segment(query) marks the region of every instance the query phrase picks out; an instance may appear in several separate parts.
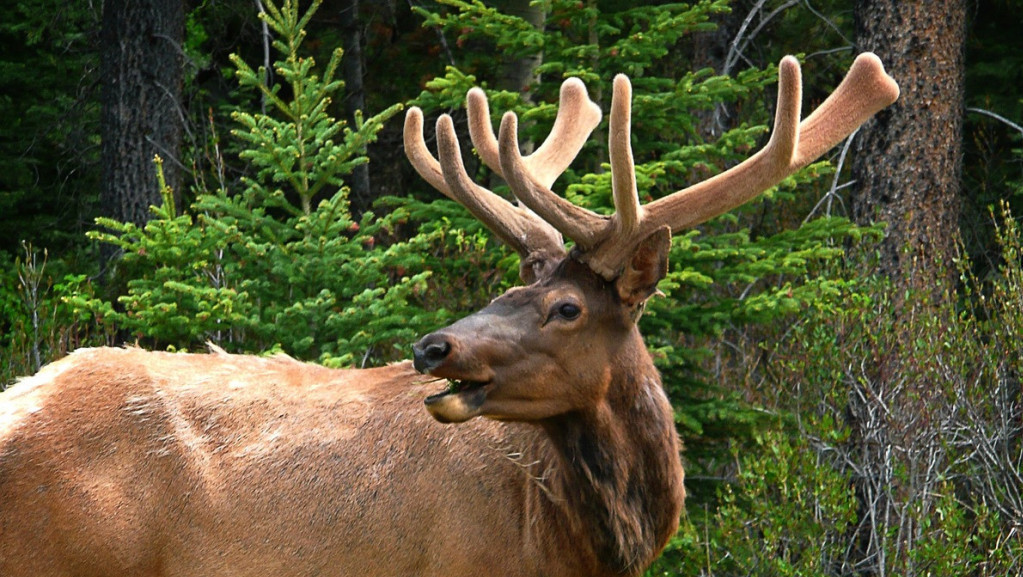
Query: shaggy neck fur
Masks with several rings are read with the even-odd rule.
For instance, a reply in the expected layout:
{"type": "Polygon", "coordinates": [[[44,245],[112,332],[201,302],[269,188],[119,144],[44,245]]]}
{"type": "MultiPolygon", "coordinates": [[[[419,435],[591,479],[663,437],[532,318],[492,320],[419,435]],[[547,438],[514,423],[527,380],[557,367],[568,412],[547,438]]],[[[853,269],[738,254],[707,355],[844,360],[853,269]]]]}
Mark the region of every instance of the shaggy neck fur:
{"type": "Polygon", "coordinates": [[[563,415],[545,422],[544,427],[556,452],[556,471],[551,484],[552,491],[562,504],[562,514],[571,533],[582,537],[580,545],[588,544],[595,568],[600,573],[614,575],[636,575],[653,560],[676,530],[684,498],[683,473],[679,458],[679,446],[671,409],[652,364],[648,370],[618,377],[613,381],[607,400],[591,410],[563,415]]]}

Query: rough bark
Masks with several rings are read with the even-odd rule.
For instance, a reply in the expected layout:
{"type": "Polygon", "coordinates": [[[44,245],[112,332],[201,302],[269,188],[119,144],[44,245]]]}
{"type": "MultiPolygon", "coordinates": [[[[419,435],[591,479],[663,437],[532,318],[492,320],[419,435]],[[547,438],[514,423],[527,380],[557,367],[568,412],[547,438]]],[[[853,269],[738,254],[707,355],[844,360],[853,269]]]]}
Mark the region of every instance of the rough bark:
{"type": "Polygon", "coordinates": [[[158,153],[163,159],[166,182],[178,192],[181,180],[180,158],[183,118],[180,109],[183,73],[182,42],[184,31],[184,6],[180,0],[105,0],[103,8],[101,69],[103,81],[101,123],[103,177],[101,188],[101,201],[104,214],[121,221],[144,224],[150,216],[149,206],[161,203],[153,159],[158,153]]]}
{"type": "Polygon", "coordinates": [[[959,196],[962,152],[961,141],[964,98],[965,42],[967,5],[965,0],[858,0],[855,9],[858,49],[876,52],[902,89],[900,100],[863,126],[853,143],[852,177],[857,182],[851,204],[854,219],[859,223],[888,222],[887,234],[881,246],[880,269],[902,289],[924,289],[938,296],[945,284],[952,281],[951,273],[942,270],[942,263],[949,265],[959,220],[959,196]]]}

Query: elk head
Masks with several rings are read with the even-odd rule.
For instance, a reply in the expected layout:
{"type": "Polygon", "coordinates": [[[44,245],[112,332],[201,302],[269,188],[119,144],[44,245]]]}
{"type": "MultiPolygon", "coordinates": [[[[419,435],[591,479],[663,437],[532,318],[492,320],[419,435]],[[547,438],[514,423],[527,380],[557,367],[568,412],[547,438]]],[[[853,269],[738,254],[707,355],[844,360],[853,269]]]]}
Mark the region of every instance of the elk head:
{"type": "Polygon", "coordinates": [[[687,229],[745,203],[828,151],[876,112],[895,101],[900,91],[874,54],[860,54],[838,89],[801,123],[801,78],[797,60],[786,56],[779,65],[778,101],[773,132],[766,146],[744,162],[716,176],[643,206],[639,204],[630,139],[631,84],[623,74],[614,79],[609,126],[609,152],[615,213],[610,216],[596,214],[555,194],[550,187],[569,165],[601,119],[601,108],[590,100],[582,81],[570,77],[562,86],[558,113],[550,135],[534,153],[524,158],[518,148],[517,117],[511,111],[503,116],[498,136],[493,133],[487,100],[481,89],[473,88],[466,97],[471,140],[484,163],[507,181],[518,203],[514,204],[473,182],[466,173],[451,118],[445,114],[436,121],[438,160],[425,147],[422,111],[411,107],[406,117],[404,136],[407,156],[420,175],[441,192],[460,203],[521,257],[520,276],[527,286],[514,288],[477,313],[423,338],[414,347],[416,369],[450,381],[449,389],[425,400],[429,411],[441,422],[459,422],[478,416],[512,420],[536,421],[600,404],[622,365],[635,366],[638,354],[653,371],[635,324],[642,306],[666,272],[671,232],[687,229]],[[576,243],[570,255],[565,252],[562,234],[576,243]]]}

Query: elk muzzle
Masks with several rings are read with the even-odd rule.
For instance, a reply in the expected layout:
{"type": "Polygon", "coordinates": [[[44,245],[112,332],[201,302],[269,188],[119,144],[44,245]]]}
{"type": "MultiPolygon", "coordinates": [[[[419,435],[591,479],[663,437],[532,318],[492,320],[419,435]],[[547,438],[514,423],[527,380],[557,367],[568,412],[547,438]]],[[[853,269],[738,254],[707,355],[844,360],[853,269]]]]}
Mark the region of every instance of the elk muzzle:
{"type": "Polygon", "coordinates": [[[413,363],[417,371],[447,380],[448,384],[446,389],[426,398],[424,402],[427,409],[436,420],[443,423],[463,422],[480,415],[489,390],[491,377],[484,375],[487,371],[470,370],[462,365],[459,352],[462,348],[456,336],[442,330],[425,336],[413,345],[413,363]]]}

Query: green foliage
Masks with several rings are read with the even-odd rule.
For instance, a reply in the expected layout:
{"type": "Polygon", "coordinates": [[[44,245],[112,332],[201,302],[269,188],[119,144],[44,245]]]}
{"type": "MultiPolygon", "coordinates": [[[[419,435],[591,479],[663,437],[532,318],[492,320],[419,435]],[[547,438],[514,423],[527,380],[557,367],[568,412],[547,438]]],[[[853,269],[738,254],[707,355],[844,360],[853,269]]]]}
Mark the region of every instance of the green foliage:
{"type": "Polygon", "coordinates": [[[716,478],[723,451],[735,441],[750,438],[765,422],[765,413],[742,396],[743,385],[755,375],[761,339],[775,327],[816,311],[827,312],[839,306],[854,284],[843,275],[829,274],[829,264],[846,253],[836,239],[876,238],[877,231],[861,229],[842,219],[814,219],[799,229],[753,239],[744,231],[702,237],[694,233],[675,238],[668,277],[660,284],[667,297],[652,300],[642,320],[642,328],[675,407],[680,433],[686,443],[687,468],[690,474],[690,502],[716,501],[715,483],[701,480],[716,478]],[[746,352],[732,343],[747,338],[753,341],[754,350],[746,352]]]}
{"type": "Polygon", "coordinates": [[[91,50],[100,18],[100,3],[69,3],[51,0],[5,2],[0,19],[0,117],[5,118],[0,146],[0,250],[12,257],[20,254],[23,241],[50,248],[55,254],[81,250],[81,225],[92,213],[92,206],[98,198],[99,116],[95,72],[98,68],[99,54],[91,50]]]}
{"type": "Polygon", "coordinates": [[[790,429],[776,424],[748,445],[731,450],[735,473],[732,481],[719,487],[720,506],[712,510],[692,506],[669,550],[650,570],[650,575],[725,575],[809,577],[831,575],[844,556],[848,529],[855,522],[857,503],[849,477],[823,462],[813,446],[790,429]]]}
{"type": "Polygon", "coordinates": [[[16,377],[33,373],[51,359],[59,357],[76,348],[104,340],[104,335],[94,333],[95,328],[75,315],[67,300],[71,294],[85,294],[90,288],[84,275],[68,273],[65,264],[59,261],[51,263],[46,249],[41,251],[27,243],[23,243],[23,254],[13,259],[0,251],[0,269],[6,272],[0,276],[0,390],[11,384],[16,377]]]}
{"type": "MultiPolygon", "coordinates": [[[[498,53],[514,59],[543,52],[544,60],[537,73],[554,78],[578,76],[588,83],[618,72],[641,78],[648,71],[663,72],[680,40],[694,32],[711,29],[710,16],[728,10],[728,0],[702,0],[692,4],[634,5],[630,2],[601,8],[595,3],[584,4],[576,0],[554,0],[545,4],[548,25],[541,31],[519,17],[502,13],[478,0],[441,0],[440,4],[450,6],[450,10],[433,13],[421,8],[415,10],[424,16],[426,26],[436,26],[455,35],[455,44],[460,47],[479,42],[492,46],[498,53]]],[[[485,62],[481,55],[467,55],[469,69],[485,62]]]]}
{"type": "MultiPolygon", "coordinates": [[[[560,80],[572,76],[582,78],[597,102],[617,73],[629,73],[634,87],[633,140],[638,162],[673,153],[662,161],[678,161],[665,167],[676,179],[687,177],[694,164],[707,165],[736,158],[735,147],[751,147],[763,128],[728,133],[710,152],[726,155],[711,157],[678,151],[679,141],[698,140],[692,110],[704,110],[757,93],[776,76],[774,70],[744,72],[735,79],[715,75],[709,70],[690,71],[681,48],[680,39],[712,27],[708,18],[727,9],[727,2],[705,0],[692,5],[676,4],[634,6],[626,4],[610,10],[566,0],[550,2],[545,27],[541,32],[519,17],[501,14],[479,2],[444,1],[452,10],[438,14],[419,9],[428,24],[456,34],[455,44],[475,48],[459,53],[465,60],[447,68],[444,76],[431,80],[416,102],[426,110],[462,107],[466,90],[478,84],[486,88],[497,82],[501,64],[496,66],[489,55],[496,52],[506,61],[541,52],[544,58],[535,72],[546,81],[527,88],[531,101],[545,104],[527,103],[519,94],[497,90],[486,90],[495,115],[512,109],[523,119],[522,138],[540,141],[549,131],[555,112],[560,80]]],[[[605,146],[595,140],[572,166],[584,174],[599,171],[599,149],[605,146]]],[[[661,178],[648,198],[667,192],[672,178],[661,178]]],[[[591,190],[582,190],[574,196],[570,189],[569,198],[588,197],[591,190]]],[[[574,185],[579,180],[568,173],[565,185],[574,185]]]]}
{"type": "Polygon", "coordinates": [[[368,213],[357,223],[351,218],[342,177],[365,159],[365,146],[400,108],[397,104],[351,128],[336,120],[328,113],[332,99],[343,87],[334,77],[341,54],[336,50],[322,77],[317,76],[314,59],[301,56],[303,29],[319,3],[301,15],[295,3],[285,2],[280,8],[268,3],[264,20],[280,37],[272,46],[282,57],[274,67],[283,84],[267,86],[264,75],[235,57],[240,85],[258,90],[271,106],[266,114],[238,111],[233,115],[242,127],[232,133],[244,147],[239,155],[255,167],[255,176],[243,178],[244,191],[201,192],[188,212],[176,214],[170,190],[163,190],[164,205],[154,208],[153,219],[143,227],[102,219],[98,222],[113,231],[90,233],[97,239],[120,247],[128,291],[114,302],[78,296],[71,302],[97,319],[155,347],[198,348],[209,340],[231,350],[263,351],[279,348],[293,355],[335,365],[360,363],[399,356],[392,348],[406,343],[437,320],[421,309],[430,273],[422,263],[435,234],[424,234],[405,242],[379,243],[377,239],[390,238],[408,214],[399,210],[380,220],[368,213]]]}

